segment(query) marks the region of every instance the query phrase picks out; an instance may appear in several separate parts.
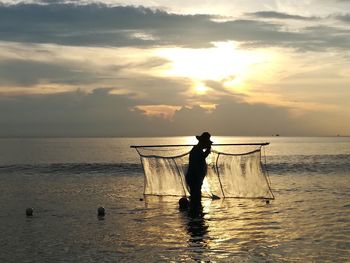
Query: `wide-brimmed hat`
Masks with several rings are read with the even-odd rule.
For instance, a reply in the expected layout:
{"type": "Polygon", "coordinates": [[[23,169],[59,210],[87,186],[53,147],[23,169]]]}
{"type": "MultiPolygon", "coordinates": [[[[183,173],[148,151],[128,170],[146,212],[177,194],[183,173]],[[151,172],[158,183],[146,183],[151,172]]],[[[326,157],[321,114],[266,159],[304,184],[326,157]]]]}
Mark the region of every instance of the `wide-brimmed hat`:
{"type": "Polygon", "coordinates": [[[214,143],[210,140],[210,138],[211,136],[209,132],[203,132],[200,136],[196,136],[197,140],[201,142],[208,142],[212,144],[214,143]]]}

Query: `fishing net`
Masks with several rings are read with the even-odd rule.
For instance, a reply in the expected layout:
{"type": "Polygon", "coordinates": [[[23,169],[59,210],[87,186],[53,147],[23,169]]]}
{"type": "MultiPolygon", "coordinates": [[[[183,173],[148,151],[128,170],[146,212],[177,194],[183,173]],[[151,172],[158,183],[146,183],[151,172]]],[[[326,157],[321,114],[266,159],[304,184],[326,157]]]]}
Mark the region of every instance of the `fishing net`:
{"type": "MultiPolygon", "coordinates": [[[[261,159],[261,145],[255,146],[233,147],[235,146],[225,147],[223,146],[219,147],[213,146],[210,155],[206,158],[207,166],[207,174],[203,181],[202,190],[203,197],[211,197],[216,196],[220,197],[243,198],[251,198],[274,199],[271,189],[267,171],[261,159]]],[[[192,147],[188,146],[178,147],[151,147],[133,146],[139,154],[144,171],[144,194],[164,196],[168,195],[177,196],[189,196],[189,190],[185,178],[189,161],[189,153],[192,147]]]]}

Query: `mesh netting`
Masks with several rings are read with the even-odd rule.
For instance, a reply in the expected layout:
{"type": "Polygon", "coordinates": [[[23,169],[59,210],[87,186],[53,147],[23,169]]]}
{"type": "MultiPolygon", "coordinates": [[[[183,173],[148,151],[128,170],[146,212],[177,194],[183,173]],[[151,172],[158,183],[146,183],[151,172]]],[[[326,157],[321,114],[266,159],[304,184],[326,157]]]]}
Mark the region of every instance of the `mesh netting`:
{"type": "MultiPolygon", "coordinates": [[[[212,147],[212,151],[206,159],[208,169],[206,177],[204,179],[202,189],[202,195],[208,197],[217,196],[221,197],[244,198],[260,198],[273,199],[274,197],[270,187],[267,171],[261,161],[261,147],[232,147],[225,149],[217,147],[212,147]]],[[[141,159],[145,176],[144,195],[157,195],[164,196],[168,195],[179,196],[189,196],[189,190],[185,178],[189,161],[189,153],[192,147],[174,147],[150,148],[136,147],[141,159]]]]}

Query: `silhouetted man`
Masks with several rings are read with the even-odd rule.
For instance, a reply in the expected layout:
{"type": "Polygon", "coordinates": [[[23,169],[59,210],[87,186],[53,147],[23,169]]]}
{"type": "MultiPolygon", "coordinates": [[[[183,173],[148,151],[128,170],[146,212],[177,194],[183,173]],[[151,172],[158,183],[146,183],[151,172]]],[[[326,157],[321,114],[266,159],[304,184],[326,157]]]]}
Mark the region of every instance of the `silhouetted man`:
{"type": "Polygon", "coordinates": [[[203,132],[202,135],[196,137],[198,141],[198,144],[194,146],[190,152],[188,170],[186,176],[186,182],[189,188],[190,194],[190,200],[192,205],[200,205],[201,201],[201,190],[204,178],[207,174],[207,170],[206,157],[210,154],[212,142],[210,139],[211,135],[207,132],[203,132]]]}

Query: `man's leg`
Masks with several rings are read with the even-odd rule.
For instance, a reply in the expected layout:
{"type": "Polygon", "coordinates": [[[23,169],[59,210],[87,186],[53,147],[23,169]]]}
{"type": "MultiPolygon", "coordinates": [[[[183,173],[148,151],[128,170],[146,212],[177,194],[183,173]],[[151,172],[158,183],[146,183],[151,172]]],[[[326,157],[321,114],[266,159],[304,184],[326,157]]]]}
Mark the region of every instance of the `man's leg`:
{"type": "Polygon", "coordinates": [[[193,187],[192,185],[191,191],[191,195],[190,199],[192,204],[197,205],[201,203],[201,185],[194,185],[193,187]]]}

